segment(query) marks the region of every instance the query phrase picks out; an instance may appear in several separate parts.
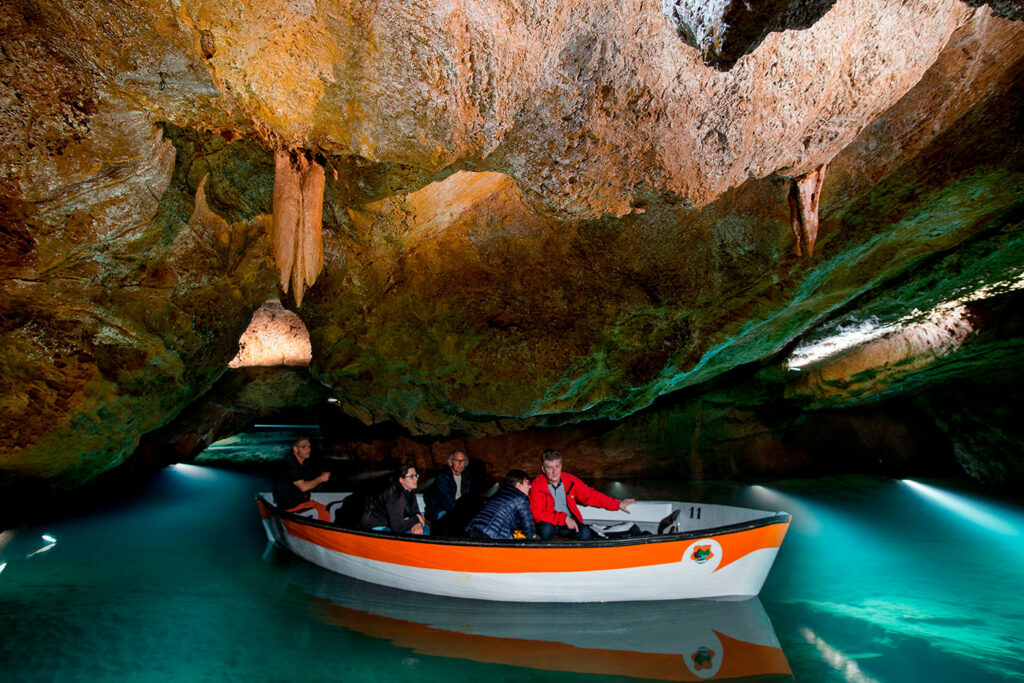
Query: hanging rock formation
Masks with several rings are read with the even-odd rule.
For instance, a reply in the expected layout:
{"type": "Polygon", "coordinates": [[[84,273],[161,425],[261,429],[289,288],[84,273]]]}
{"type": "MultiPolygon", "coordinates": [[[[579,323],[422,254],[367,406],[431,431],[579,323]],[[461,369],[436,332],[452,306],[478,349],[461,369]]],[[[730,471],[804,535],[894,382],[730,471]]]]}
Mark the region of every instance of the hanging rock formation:
{"type": "Polygon", "coordinates": [[[273,198],[272,244],[282,290],[287,294],[290,287],[297,306],[301,306],[303,294],[315,281],[323,266],[322,217],[325,177],[323,167],[306,153],[279,149],[275,153],[275,172],[273,198]]]}
{"type": "Polygon", "coordinates": [[[788,195],[788,201],[790,212],[790,222],[795,238],[795,251],[797,256],[802,255],[804,249],[808,256],[813,256],[814,245],[817,238],[819,222],[818,215],[821,191],[824,180],[825,166],[822,166],[811,172],[798,178],[792,178],[788,195]]]}

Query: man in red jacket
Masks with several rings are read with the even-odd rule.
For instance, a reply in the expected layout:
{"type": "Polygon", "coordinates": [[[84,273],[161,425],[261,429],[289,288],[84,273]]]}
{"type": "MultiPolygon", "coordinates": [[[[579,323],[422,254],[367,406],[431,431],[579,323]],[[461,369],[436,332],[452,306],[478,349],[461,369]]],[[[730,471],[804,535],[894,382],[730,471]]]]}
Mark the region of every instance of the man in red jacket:
{"type": "Polygon", "coordinates": [[[530,508],[536,524],[537,538],[548,539],[557,536],[580,540],[588,540],[593,536],[590,527],[584,523],[576,501],[584,505],[612,510],[622,510],[628,512],[628,508],[634,503],[634,499],[619,500],[608,496],[586,485],[578,478],[562,471],[562,456],[558,451],[550,450],[542,454],[542,474],[537,476],[532,483],[530,494],[530,508]]]}

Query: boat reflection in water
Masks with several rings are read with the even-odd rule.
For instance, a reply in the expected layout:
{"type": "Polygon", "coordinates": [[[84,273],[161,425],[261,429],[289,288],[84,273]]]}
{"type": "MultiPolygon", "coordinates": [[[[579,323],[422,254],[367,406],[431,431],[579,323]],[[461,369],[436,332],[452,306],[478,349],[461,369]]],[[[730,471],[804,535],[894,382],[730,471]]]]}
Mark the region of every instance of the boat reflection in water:
{"type": "Polygon", "coordinates": [[[314,613],[324,621],[423,654],[545,670],[676,681],[723,680],[756,680],[793,681],[792,674],[769,619],[757,597],[736,601],[689,600],[646,602],[559,604],[505,603],[441,597],[389,588],[342,576],[290,557],[269,545],[267,559],[282,566],[286,582],[314,598],[314,613]]]}

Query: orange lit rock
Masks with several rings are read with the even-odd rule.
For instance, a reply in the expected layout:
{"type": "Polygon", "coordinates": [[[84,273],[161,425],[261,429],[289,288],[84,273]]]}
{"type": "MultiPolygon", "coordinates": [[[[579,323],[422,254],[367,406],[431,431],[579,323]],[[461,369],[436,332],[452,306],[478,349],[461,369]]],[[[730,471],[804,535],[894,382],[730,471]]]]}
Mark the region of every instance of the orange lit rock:
{"type": "MultiPolygon", "coordinates": [[[[267,0],[244,4],[207,0],[173,3],[161,0],[126,7],[93,0],[82,4],[50,3],[45,11],[21,12],[45,44],[57,44],[88,84],[102,83],[109,96],[123,96],[153,119],[190,127],[237,130],[299,148],[439,171],[447,167],[497,171],[513,177],[532,205],[570,216],[625,215],[641,192],[666,193],[703,206],[750,177],[764,177],[778,171],[801,176],[829,160],[921,78],[952,34],[975,12],[955,0],[921,0],[898,4],[883,0],[840,0],[809,28],[770,34],[726,74],[704,66],[699,52],[683,43],[657,2],[592,0],[568,5],[544,0],[517,4],[430,1],[413,9],[398,0],[365,5],[344,1],[322,3],[267,0]]],[[[34,5],[20,1],[7,4],[9,15],[34,5]]]]}
{"type": "Polygon", "coordinates": [[[810,396],[823,402],[875,393],[883,393],[897,385],[902,380],[942,358],[955,352],[973,331],[963,304],[936,311],[920,321],[907,324],[811,367],[789,388],[790,396],[810,396]]]}
{"type": "Polygon", "coordinates": [[[274,299],[264,303],[253,315],[252,320],[240,339],[238,355],[229,363],[229,368],[236,368],[258,366],[309,366],[311,353],[308,331],[299,316],[283,307],[278,299],[274,299]]]}
{"type": "MultiPolygon", "coordinates": [[[[707,67],[698,51],[682,42],[656,2],[406,2],[146,0],[133,3],[10,0],[0,10],[0,352],[0,472],[76,483],[121,462],[140,436],[165,424],[218,380],[255,308],[285,288],[311,328],[312,370],[349,414],[369,423],[393,422],[419,434],[484,434],[628,416],[681,389],[695,390],[741,366],[769,362],[796,338],[875,294],[890,312],[1024,262],[1015,250],[1023,171],[1020,162],[1024,26],[953,0],[839,0],[808,28],[769,33],[726,72],[707,67]],[[785,179],[809,175],[828,161],[828,181],[821,188],[812,266],[792,258],[785,179]],[[923,293],[894,295],[894,282],[918,277],[923,293]],[[930,271],[940,255],[952,263],[930,271]]],[[[613,457],[628,471],[634,455],[619,446],[613,457]]],[[[686,454],[707,473],[698,445],[686,454]]],[[[815,239],[805,221],[801,249],[815,239]]]]}

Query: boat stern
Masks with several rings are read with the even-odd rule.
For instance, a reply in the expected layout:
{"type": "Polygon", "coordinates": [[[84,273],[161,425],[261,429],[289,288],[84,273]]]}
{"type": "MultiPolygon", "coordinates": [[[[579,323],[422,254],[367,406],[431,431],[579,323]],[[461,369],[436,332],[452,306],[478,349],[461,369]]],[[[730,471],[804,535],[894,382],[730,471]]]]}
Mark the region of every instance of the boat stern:
{"type": "Polygon", "coordinates": [[[256,498],[256,503],[260,517],[262,523],[266,534],[269,541],[274,542],[279,542],[279,536],[275,533],[274,522],[275,518],[269,504],[265,498],[266,494],[259,494],[256,498]]]}

